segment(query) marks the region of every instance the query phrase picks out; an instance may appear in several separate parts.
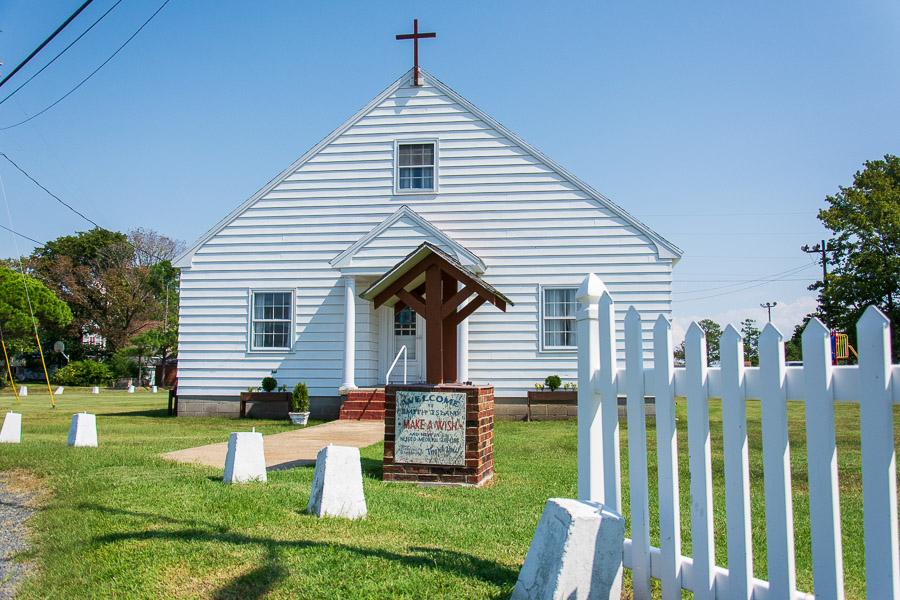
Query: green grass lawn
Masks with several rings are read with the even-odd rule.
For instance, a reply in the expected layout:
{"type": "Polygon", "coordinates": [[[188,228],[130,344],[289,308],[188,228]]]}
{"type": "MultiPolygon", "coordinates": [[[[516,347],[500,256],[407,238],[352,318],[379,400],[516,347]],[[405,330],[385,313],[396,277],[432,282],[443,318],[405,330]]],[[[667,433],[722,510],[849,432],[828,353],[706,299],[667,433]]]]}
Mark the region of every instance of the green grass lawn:
{"type": "MultiPolygon", "coordinates": [[[[254,426],[265,435],[293,429],[283,421],[167,418],[165,394],[105,392],[98,396],[67,391],[51,411],[47,394],[28,396],[18,408],[12,395],[0,395],[0,411],[12,408],[23,413],[23,444],[0,446],[0,471],[17,471],[37,476],[44,491],[41,510],[31,519],[34,549],[21,558],[35,558],[35,574],[19,588],[19,598],[508,598],[547,498],[576,496],[576,422],[497,422],[495,432],[495,481],[485,488],[427,488],[381,482],[381,444],[361,450],[369,515],[366,520],[319,519],[305,514],[313,473],[312,466],[270,473],[268,484],[224,485],[221,470],[159,459],[158,453],[226,440],[229,432],[254,426]],[[99,448],[68,448],[65,444],[71,414],[85,410],[98,414],[99,448]]],[[[848,599],[865,597],[859,459],[858,412],[853,406],[838,406],[842,513],[848,599]]],[[[798,587],[812,592],[802,403],[790,406],[798,587]]],[[[758,404],[749,403],[755,576],[765,578],[765,530],[758,404]]],[[[726,566],[724,480],[721,453],[721,410],[715,402],[710,407],[713,446],[717,563],[726,566]]],[[[690,555],[686,419],[683,402],[679,407],[683,553],[690,555]]],[[[652,420],[647,426],[651,460],[651,522],[656,521],[655,440],[652,420]]],[[[623,467],[623,497],[627,504],[627,464],[623,467]]],[[[628,433],[622,428],[623,458],[628,433]]]]}

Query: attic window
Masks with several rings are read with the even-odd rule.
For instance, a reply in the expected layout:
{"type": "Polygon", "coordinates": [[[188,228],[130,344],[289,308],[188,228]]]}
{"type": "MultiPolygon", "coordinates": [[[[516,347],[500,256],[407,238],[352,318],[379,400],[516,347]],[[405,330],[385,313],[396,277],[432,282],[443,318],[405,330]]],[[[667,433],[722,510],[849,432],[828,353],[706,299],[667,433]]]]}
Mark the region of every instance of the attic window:
{"type": "Polygon", "coordinates": [[[436,145],[433,141],[428,143],[401,143],[397,145],[397,187],[399,192],[435,191],[436,145]]]}

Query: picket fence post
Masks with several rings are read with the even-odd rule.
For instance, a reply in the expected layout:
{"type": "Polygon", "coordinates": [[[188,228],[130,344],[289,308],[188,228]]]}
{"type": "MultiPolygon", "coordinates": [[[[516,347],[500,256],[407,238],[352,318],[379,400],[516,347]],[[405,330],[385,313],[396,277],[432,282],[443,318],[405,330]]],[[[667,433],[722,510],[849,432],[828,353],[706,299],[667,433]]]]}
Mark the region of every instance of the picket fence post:
{"type": "Polygon", "coordinates": [[[812,556],[814,589],[819,597],[842,600],[844,596],[843,567],[838,478],[838,467],[833,390],[833,376],[830,341],[830,332],[818,318],[812,318],[802,332],[802,349],[804,361],[806,431],[812,556]]]}
{"type": "Polygon", "coordinates": [[[898,518],[895,452],[893,426],[893,406],[890,390],[890,343],[889,320],[880,310],[870,305],[865,311],[857,326],[859,361],[859,386],[862,472],[866,578],[866,590],[868,598],[900,599],[900,578],[898,574],[898,518]]]}
{"type": "Polygon", "coordinates": [[[762,386],[761,410],[767,541],[767,559],[770,588],[775,597],[793,598],[796,588],[792,495],[791,491],[790,456],[788,430],[783,335],[774,325],[768,323],[759,337],[759,351],[762,386]]]}
{"type": "Polygon", "coordinates": [[[599,344],[599,368],[595,375],[594,390],[600,393],[600,408],[602,424],[603,502],[607,506],[611,507],[615,512],[622,513],[621,489],[621,471],[617,381],[618,367],[616,348],[615,321],[614,302],[605,285],[598,304],[599,344]]]}
{"type": "Polygon", "coordinates": [[[751,600],[753,593],[753,565],[750,508],[749,455],[746,414],[746,400],[744,388],[744,356],[742,335],[729,323],[720,339],[720,352],[722,376],[722,398],[723,440],[725,479],[729,599],[734,600],[751,600]]]}
{"type": "Polygon", "coordinates": [[[682,599],[681,539],[677,432],[676,427],[674,371],[673,359],[671,325],[664,315],[660,315],[655,323],[653,332],[654,372],[654,390],[656,413],[660,545],[660,576],[663,600],[678,600],[682,599]]]}
{"type": "Polygon", "coordinates": [[[576,334],[578,342],[577,441],[577,486],[579,500],[603,502],[603,469],[602,426],[600,416],[600,398],[594,389],[594,378],[600,363],[598,315],[598,303],[601,296],[606,290],[599,278],[592,273],[586,276],[576,294],[579,305],[576,315],[576,334]]]}
{"type": "Polygon", "coordinates": [[[691,502],[691,523],[693,556],[692,571],[692,583],[695,600],[714,600],[716,595],[715,586],[715,565],[711,463],[711,442],[710,438],[707,383],[708,371],[706,338],[703,331],[696,323],[692,323],[687,331],[685,342],[687,389],[687,408],[691,502]]]}
{"type": "Polygon", "coordinates": [[[625,319],[625,366],[628,433],[628,453],[631,533],[631,560],[634,599],[650,599],[651,593],[650,536],[648,478],[643,357],[643,334],[640,314],[634,306],[628,309],[625,319]]]}

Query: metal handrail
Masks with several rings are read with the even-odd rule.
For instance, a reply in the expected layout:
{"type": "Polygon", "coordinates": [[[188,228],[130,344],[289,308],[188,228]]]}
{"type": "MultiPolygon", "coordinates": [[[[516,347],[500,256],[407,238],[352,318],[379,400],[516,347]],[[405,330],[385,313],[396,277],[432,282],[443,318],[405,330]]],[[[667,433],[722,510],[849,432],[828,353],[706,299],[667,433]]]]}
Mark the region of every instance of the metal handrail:
{"type": "Polygon", "coordinates": [[[388,371],[386,377],[385,383],[389,384],[390,380],[390,376],[399,359],[402,353],[404,357],[403,382],[405,385],[407,382],[407,346],[403,345],[399,351],[388,371]]]}

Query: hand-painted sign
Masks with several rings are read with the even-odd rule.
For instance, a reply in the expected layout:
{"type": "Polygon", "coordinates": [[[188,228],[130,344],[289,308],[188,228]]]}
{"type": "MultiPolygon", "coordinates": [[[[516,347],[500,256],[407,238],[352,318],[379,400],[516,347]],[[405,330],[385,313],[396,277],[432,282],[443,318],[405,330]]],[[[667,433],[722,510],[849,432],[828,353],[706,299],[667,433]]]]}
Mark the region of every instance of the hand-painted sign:
{"type": "Polygon", "coordinates": [[[453,392],[396,391],[395,428],[396,433],[394,459],[394,463],[409,463],[465,466],[466,393],[453,392]]]}

